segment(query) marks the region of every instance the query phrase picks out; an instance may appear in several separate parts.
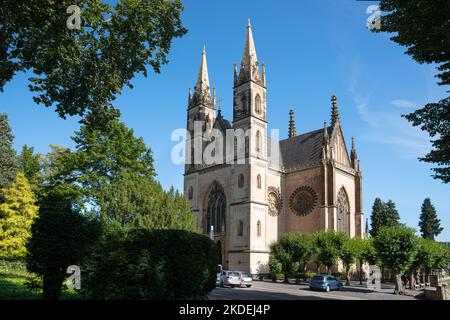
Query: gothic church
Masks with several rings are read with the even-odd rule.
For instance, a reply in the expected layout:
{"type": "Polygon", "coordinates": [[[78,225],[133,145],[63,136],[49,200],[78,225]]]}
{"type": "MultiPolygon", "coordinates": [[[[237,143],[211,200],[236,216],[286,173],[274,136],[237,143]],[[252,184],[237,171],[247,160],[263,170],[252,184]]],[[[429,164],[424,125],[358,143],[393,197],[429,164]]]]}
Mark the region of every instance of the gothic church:
{"type": "Polygon", "coordinates": [[[336,97],[331,98],[331,123],[311,132],[296,134],[293,110],[290,111],[289,133],[287,139],[275,142],[279,153],[279,161],[272,161],[269,156],[274,144],[268,137],[268,111],[266,101],[266,73],[264,64],[260,66],[257,56],[251,26],[249,21],[242,60],[239,71],[235,65],[234,83],[233,122],[223,119],[220,108],[216,111],[216,90],[211,93],[205,50],[202,55],[200,69],[194,91],[189,93],[187,127],[191,140],[195,139],[194,122],[202,121],[202,131],[218,129],[224,132],[230,129],[251,129],[252,136],[246,138],[245,149],[245,164],[209,164],[186,161],[184,181],[184,192],[193,209],[198,226],[205,234],[212,237],[218,246],[221,262],[225,269],[247,271],[253,274],[268,273],[269,246],[287,232],[313,233],[319,230],[335,230],[343,232],[352,237],[363,237],[362,186],[362,176],[354,142],[349,153],[344,137],[336,97]]]}

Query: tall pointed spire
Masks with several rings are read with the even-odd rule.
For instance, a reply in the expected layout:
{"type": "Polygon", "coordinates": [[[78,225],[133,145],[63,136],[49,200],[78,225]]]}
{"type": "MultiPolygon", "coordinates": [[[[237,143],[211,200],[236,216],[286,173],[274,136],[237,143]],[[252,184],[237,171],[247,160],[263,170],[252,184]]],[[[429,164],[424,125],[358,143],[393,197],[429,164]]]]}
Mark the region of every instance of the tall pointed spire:
{"type": "Polygon", "coordinates": [[[332,104],[331,117],[331,126],[334,127],[336,123],[340,122],[339,115],[339,110],[337,104],[337,98],[334,94],[331,99],[332,104]]]}
{"type": "Polygon", "coordinates": [[[241,64],[239,76],[235,82],[236,86],[249,81],[253,81],[258,83],[262,86],[264,86],[264,79],[262,77],[256,51],[250,19],[249,18],[247,28],[247,33],[244,48],[241,64]]]}
{"type": "Polygon", "coordinates": [[[196,93],[202,94],[206,93],[210,94],[210,85],[208,71],[206,55],[206,48],[204,45],[203,49],[200,67],[196,83],[195,88],[196,93]]]}
{"type": "Polygon", "coordinates": [[[289,138],[293,138],[293,137],[297,136],[296,131],[295,121],[294,116],[294,110],[291,109],[289,112],[290,118],[289,125],[289,129],[288,136],[289,138]]]}
{"type": "Polygon", "coordinates": [[[191,102],[195,105],[202,103],[214,108],[214,102],[211,96],[210,84],[207,64],[206,53],[206,47],[204,46],[203,48],[200,66],[196,82],[194,89],[194,93],[191,102]]]}
{"type": "Polygon", "coordinates": [[[242,65],[253,65],[258,61],[257,57],[256,52],[252,30],[250,19],[248,19],[247,32],[247,34],[244,49],[242,60],[242,65]]]}

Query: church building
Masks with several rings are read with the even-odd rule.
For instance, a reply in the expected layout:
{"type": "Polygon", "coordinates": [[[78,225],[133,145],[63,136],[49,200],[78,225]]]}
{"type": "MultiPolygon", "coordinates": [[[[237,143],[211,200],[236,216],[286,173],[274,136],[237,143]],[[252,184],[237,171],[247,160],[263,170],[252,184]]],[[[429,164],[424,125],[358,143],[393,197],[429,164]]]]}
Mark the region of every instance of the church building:
{"type": "MultiPolygon", "coordinates": [[[[268,113],[274,112],[267,104],[266,70],[264,64],[260,65],[257,56],[251,26],[249,21],[241,65],[234,70],[233,121],[224,120],[217,102],[215,88],[211,93],[205,49],[202,54],[200,69],[194,91],[189,91],[187,122],[187,150],[192,150],[198,140],[203,151],[212,140],[204,139],[208,132],[214,129],[224,133],[240,129],[249,133],[245,138],[244,162],[209,163],[194,161],[194,152],[187,152],[184,179],[184,192],[193,210],[199,229],[216,242],[224,269],[245,271],[253,274],[268,273],[269,247],[285,233],[290,232],[313,233],[320,230],[334,230],[342,232],[351,237],[363,237],[362,186],[362,176],[353,138],[350,151],[345,140],[336,97],[331,98],[331,124],[318,124],[318,130],[297,134],[294,119],[294,111],[290,111],[288,138],[279,142],[268,138],[268,113]],[[201,123],[201,130],[194,130],[197,123],[201,123]],[[274,157],[275,150],[280,154],[274,157]]],[[[233,150],[224,150],[224,159],[236,150],[235,145],[233,150]]]]}

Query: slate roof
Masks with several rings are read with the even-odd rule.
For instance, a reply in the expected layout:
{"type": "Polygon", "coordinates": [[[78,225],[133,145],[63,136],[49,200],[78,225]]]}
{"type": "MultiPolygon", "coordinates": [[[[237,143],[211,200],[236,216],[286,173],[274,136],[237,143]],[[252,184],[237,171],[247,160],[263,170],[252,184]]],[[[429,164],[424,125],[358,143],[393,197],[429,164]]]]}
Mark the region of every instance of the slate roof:
{"type": "MultiPolygon", "coordinates": [[[[299,165],[313,161],[322,160],[322,151],[323,135],[324,129],[319,129],[317,130],[305,133],[292,138],[287,139],[280,141],[280,150],[284,168],[295,165],[299,165]]],[[[329,136],[332,134],[332,127],[327,127],[329,136]]]]}

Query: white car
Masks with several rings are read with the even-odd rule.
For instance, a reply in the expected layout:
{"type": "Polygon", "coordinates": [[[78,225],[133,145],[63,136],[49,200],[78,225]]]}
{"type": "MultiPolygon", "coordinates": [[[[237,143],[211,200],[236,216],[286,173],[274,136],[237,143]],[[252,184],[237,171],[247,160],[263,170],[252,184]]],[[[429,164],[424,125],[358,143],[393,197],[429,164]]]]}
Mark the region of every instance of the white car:
{"type": "Polygon", "coordinates": [[[224,270],[222,272],[219,285],[222,287],[228,286],[229,287],[239,287],[241,286],[241,282],[240,275],[238,272],[224,270]]]}
{"type": "Polygon", "coordinates": [[[245,286],[248,288],[250,288],[252,285],[252,280],[253,282],[252,275],[246,272],[244,272],[238,271],[239,277],[241,282],[241,286],[245,286]]]}

